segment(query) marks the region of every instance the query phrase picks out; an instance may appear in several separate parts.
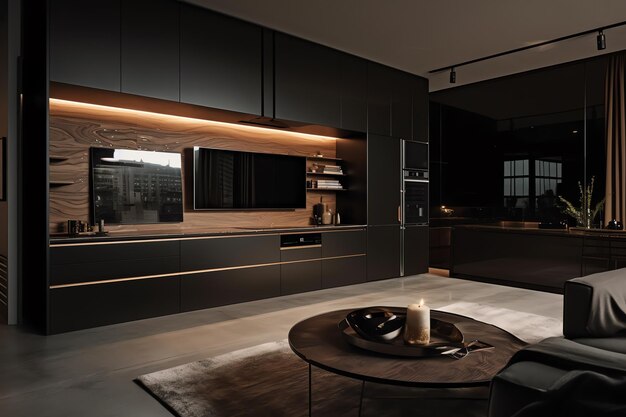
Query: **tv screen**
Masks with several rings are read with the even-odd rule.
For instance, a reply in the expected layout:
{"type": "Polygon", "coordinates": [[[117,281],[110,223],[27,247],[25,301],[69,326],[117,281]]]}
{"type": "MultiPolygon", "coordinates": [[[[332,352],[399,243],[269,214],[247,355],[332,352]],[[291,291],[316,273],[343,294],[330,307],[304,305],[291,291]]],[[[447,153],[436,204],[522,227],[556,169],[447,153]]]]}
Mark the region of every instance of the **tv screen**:
{"type": "Polygon", "coordinates": [[[108,224],[133,224],[171,222],[183,222],[183,204],[181,170],[181,155],[177,153],[145,151],[122,149],[91,148],[92,198],[93,219],[96,224],[102,219],[108,224]]]}
{"type": "Polygon", "coordinates": [[[209,209],[293,209],[306,207],[306,157],[212,149],[194,147],[194,208],[198,210],[209,209]]]}

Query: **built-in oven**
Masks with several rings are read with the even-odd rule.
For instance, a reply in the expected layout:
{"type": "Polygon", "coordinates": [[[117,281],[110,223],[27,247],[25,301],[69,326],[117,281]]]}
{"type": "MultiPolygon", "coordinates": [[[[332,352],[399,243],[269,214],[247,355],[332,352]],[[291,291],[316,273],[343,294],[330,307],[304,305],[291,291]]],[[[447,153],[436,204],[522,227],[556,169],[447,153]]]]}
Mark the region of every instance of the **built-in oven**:
{"type": "Polygon", "coordinates": [[[423,176],[425,173],[421,171],[409,171],[405,170],[404,173],[402,200],[403,205],[402,222],[404,225],[411,224],[428,224],[428,205],[429,197],[428,178],[423,176]]]}

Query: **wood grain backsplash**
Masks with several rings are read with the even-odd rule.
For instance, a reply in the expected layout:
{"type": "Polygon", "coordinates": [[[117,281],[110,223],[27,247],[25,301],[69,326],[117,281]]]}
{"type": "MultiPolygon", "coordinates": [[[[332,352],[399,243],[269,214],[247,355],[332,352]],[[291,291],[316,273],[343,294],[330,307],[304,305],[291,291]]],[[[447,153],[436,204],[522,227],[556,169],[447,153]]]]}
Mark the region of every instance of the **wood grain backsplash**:
{"type": "MultiPolygon", "coordinates": [[[[197,146],[246,151],[310,156],[318,152],[333,158],[336,154],[336,139],[290,132],[172,116],[50,99],[50,157],[66,158],[50,162],[50,181],[67,181],[73,184],[50,187],[50,211],[49,224],[51,233],[64,231],[67,219],[89,220],[89,147],[108,147],[157,151],[180,152],[183,158],[183,183],[187,182],[193,173],[185,171],[185,158],[190,152],[184,151],[197,146]]],[[[177,232],[211,228],[287,226],[303,226],[309,224],[313,206],[322,196],[332,209],[335,205],[335,194],[331,192],[308,192],[307,197],[307,208],[288,211],[229,211],[225,212],[195,211],[186,202],[183,222],[174,224],[138,225],[109,225],[108,230],[123,232],[146,232],[153,230],[177,232]]],[[[184,194],[192,191],[184,188],[184,194]]]]}

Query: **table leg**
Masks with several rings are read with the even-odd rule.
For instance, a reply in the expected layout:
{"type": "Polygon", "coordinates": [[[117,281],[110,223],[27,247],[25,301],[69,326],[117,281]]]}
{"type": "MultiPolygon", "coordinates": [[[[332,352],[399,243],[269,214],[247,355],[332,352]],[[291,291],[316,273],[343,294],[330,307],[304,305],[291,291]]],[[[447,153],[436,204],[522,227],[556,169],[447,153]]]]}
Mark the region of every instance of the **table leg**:
{"type": "Polygon", "coordinates": [[[359,405],[358,416],[361,417],[362,415],[362,408],[363,398],[364,394],[365,380],[363,380],[360,392],[360,400],[359,405]]]}
{"type": "Polygon", "coordinates": [[[312,368],[310,363],[309,362],[308,369],[308,399],[309,413],[309,417],[313,416],[312,415],[312,368]]]}

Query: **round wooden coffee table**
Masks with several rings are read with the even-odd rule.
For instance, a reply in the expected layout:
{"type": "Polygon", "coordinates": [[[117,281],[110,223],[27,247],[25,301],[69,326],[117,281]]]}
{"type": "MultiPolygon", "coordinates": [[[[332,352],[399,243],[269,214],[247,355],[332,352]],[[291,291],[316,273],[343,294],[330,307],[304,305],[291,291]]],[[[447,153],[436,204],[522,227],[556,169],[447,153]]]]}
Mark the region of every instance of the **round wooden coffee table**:
{"type": "Polygon", "coordinates": [[[312,410],[311,395],[311,365],[333,373],[361,380],[364,386],[365,382],[371,382],[394,385],[429,388],[460,388],[488,386],[493,377],[506,365],[514,353],[527,344],[509,333],[495,326],[460,315],[432,310],[431,317],[452,323],[463,333],[466,342],[477,339],[496,347],[493,349],[473,352],[459,360],[444,356],[420,358],[408,358],[382,355],[355,347],[345,341],[337,325],[354,308],[324,313],[304,320],[293,326],[289,332],[288,341],[293,352],[309,364],[309,416],[312,410]]]}

